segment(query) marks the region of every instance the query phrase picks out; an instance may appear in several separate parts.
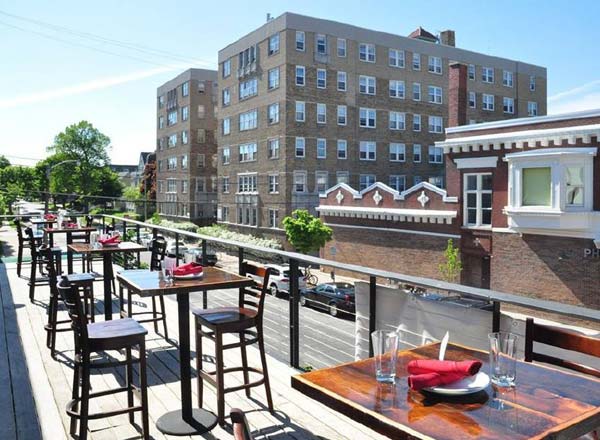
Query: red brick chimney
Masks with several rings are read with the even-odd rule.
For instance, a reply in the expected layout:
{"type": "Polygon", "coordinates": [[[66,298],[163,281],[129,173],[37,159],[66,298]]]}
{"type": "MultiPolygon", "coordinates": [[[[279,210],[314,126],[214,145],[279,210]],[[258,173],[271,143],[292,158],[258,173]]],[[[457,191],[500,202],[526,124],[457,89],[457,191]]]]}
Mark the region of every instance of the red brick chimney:
{"type": "Polygon", "coordinates": [[[448,104],[449,106],[448,127],[466,125],[467,121],[467,108],[468,104],[467,91],[467,66],[456,62],[449,65],[449,71],[448,104]]]}

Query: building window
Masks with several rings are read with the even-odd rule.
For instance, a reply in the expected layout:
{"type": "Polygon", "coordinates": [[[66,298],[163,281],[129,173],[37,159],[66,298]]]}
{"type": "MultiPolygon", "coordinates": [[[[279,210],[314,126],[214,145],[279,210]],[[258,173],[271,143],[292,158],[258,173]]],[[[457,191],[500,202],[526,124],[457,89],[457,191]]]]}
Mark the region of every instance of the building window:
{"type": "Polygon", "coordinates": [[[393,67],[402,68],[406,67],[405,66],[405,54],[403,50],[391,49],[389,49],[389,65],[393,67]]]}
{"type": "Polygon", "coordinates": [[[521,185],[522,189],[521,202],[521,206],[533,206],[552,207],[551,193],[552,185],[551,167],[532,167],[530,168],[522,168],[521,173],[522,182],[521,185]]]}
{"type": "Polygon", "coordinates": [[[430,103],[442,104],[442,88],[440,87],[432,86],[428,86],[428,98],[430,103]]]}
{"type": "Polygon", "coordinates": [[[181,191],[184,195],[185,194],[188,192],[188,181],[186,180],[182,180],[181,183],[181,191]]]}
{"type": "Polygon", "coordinates": [[[363,94],[367,94],[374,95],[376,92],[376,78],[374,77],[361,75],[359,78],[359,92],[363,94]]]}
{"type": "Polygon", "coordinates": [[[188,144],[189,140],[188,136],[188,132],[184,130],[184,131],[181,132],[181,140],[184,145],[188,144]]]}
{"type": "Polygon", "coordinates": [[[326,78],[327,74],[325,69],[317,69],[317,88],[324,89],[326,88],[326,78]]]}
{"type": "Polygon", "coordinates": [[[230,218],[229,207],[223,206],[221,209],[221,220],[224,222],[229,222],[230,218]]]}
{"type": "Polygon", "coordinates": [[[318,159],[322,159],[326,158],[326,139],[321,138],[317,138],[317,157],[318,159]]]}
{"type": "Polygon", "coordinates": [[[376,160],[376,142],[370,141],[361,141],[359,147],[359,160],[365,160],[372,161],[376,160]]]}
{"type": "Polygon", "coordinates": [[[177,191],[177,180],[175,179],[167,179],[167,193],[176,193],[177,191]]]}
{"type": "Polygon", "coordinates": [[[229,88],[224,88],[222,92],[222,104],[223,106],[227,106],[230,105],[231,99],[230,91],[229,88]]]}
{"type": "Polygon", "coordinates": [[[301,158],[305,157],[305,138],[303,137],[296,137],[295,140],[295,156],[297,157],[301,157],[301,158]]]}
{"type": "Polygon", "coordinates": [[[371,174],[360,174],[359,179],[359,189],[360,191],[364,190],[372,185],[376,182],[376,176],[371,174]]]}
{"type": "Polygon", "coordinates": [[[465,226],[479,227],[484,226],[491,226],[492,208],[492,176],[489,172],[485,174],[464,174],[464,220],[465,226]]]}
{"type": "Polygon", "coordinates": [[[441,164],[443,161],[443,148],[441,147],[437,147],[433,145],[429,145],[428,151],[429,163],[441,164]]]}
{"type": "Polygon", "coordinates": [[[421,70],[421,57],[419,53],[413,53],[412,58],[412,66],[413,70],[421,70]]]}
{"type": "Polygon", "coordinates": [[[243,144],[239,146],[239,162],[246,162],[255,161],[257,158],[257,143],[249,143],[247,144],[243,144]]]}
{"type": "Polygon", "coordinates": [[[176,124],[178,119],[178,114],[177,110],[172,110],[174,111],[170,111],[167,116],[167,126],[170,126],[176,124]]]}
{"type": "Polygon", "coordinates": [[[204,168],[205,166],[205,155],[203,154],[198,154],[197,157],[197,168],[204,168]]]}
{"type": "Polygon", "coordinates": [[[205,82],[203,81],[198,81],[197,85],[197,89],[198,93],[203,94],[204,94],[205,90],[205,82]]]}
{"type": "Polygon", "coordinates": [[[537,102],[535,102],[529,101],[527,104],[527,108],[528,116],[537,116],[538,114],[538,107],[537,102]]]}
{"type": "Polygon", "coordinates": [[[399,112],[389,112],[389,129],[394,130],[404,130],[405,128],[405,113],[399,112]]]}
{"type": "Polygon", "coordinates": [[[230,152],[230,148],[228,147],[224,147],[222,153],[222,161],[224,165],[230,163],[231,154],[230,152]]]}
{"type": "Polygon", "coordinates": [[[494,69],[490,67],[483,67],[482,70],[482,81],[486,83],[493,83],[494,81],[494,69]]]}
{"type": "Polygon", "coordinates": [[[326,55],[327,53],[327,40],[325,35],[321,34],[317,34],[316,37],[316,51],[318,55],[326,55]]]}
{"type": "Polygon", "coordinates": [[[205,106],[203,105],[198,105],[197,110],[197,115],[198,119],[204,119],[205,115],[205,106]]]}
{"type": "Polygon", "coordinates": [[[421,99],[421,84],[419,83],[413,83],[412,92],[413,90],[413,97],[412,97],[414,101],[420,101],[421,99]]]}
{"type": "Polygon", "coordinates": [[[399,192],[403,192],[405,189],[406,178],[402,175],[390,175],[389,178],[389,186],[395,190],[399,192]]]}
{"type": "Polygon", "coordinates": [[[175,170],[177,167],[177,158],[176,156],[172,156],[167,159],[167,170],[175,170]]]}
{"type": "Polygon", "coordinates": [[[274,124],[279,123],[279,103],[273,103],[268,106],[268,118],[269,124],[274,124]]]}
{"type": "Polygon", "coordinates": [[[158,97],[158,108],[161,109],[164,107],[165,101],[164,95],[162,95],[158,97]]]}
{"type": "Polygon", "coordinates": [[[296,50],[299,51],[305,51],[305,33],[302,31],[296,31],[296,36],[295,40],[296,44],[296,50]]]}
{"type": "Polygon", "coordinates": [[[428,71],[431,73],[442,74],[442,60],[440,57],[430,56],[428,58],[428,71]]]}
{"type": "Polygon", "coordinates": [[[243,113],[239,114],[239,131],[245,131],[257,128],[257,110],[256,109],[243,113]]]}
{"type": "Polygon", "coordinates": [[[268,51],[268,55],[272,55],[278,53],[279,51],[280,38],[279,34],[274,34],[269,38],[268,51]]]}
{"type": "Polygon", "coordinates": [[[305,120],[305,102],[301,101],[296,101],[295,106],[295,120],[298,122],[304,122],[305,120]]]}
{"type": "Polygon", "coordinates": [[[413,131],[416,132],[420,132],[421,130],[421,115],[418,114],[414,114],[413,117],[413,131]]]}
{"type": "Polygon", "coordinates": [[[392,162],[405,162],[405,144],[399,143],[390,143],[389,148],[389,160],[392,162]]]}
{"type": "Polygon", "coordinates": [[[280,193],[279,192],[279,175],[277,174],[269,174],[268,177],[268,183],[269,193],[274,194],[280,193]]]}
{"type": "MultiPolygon", "coordinates": [[[[257,78],[253,78],[246,81],[240,83],[239,88],[239,99],[242,100],[255,96],[258,92],[258,82],[257,78]]],[[[225,89],[228,91],[229,95],[229,89],[225,89]]]]}
{"type": "Polygon", "coordinates": [[[471,80],[475,80],[476,74],[476,70],[475,65],[471,64],[469,64],[468,67],[468,79],[471,80]]]}
{"type": "Polygon", "coordinates": [[[315,179],[316,183],[315,186],[315,190],[318,194],[323,193],[328,189],[328,172],[326,171],[316,171],[315,175],[315,179]]]}
{"type": "Polygon", "coordinates": [[[305,171],[294,171],[293,176],[294,188],[294,192],[299,193],[303,193],[307,192],[307,175],[305,171]]]}
{"type": "Polygon", "coordinates": [[[488,111],[494,111],[494,95],[487,94],[483,94],[482,97],[482,109],[488,111]]]}
{"type": "Polygon", "coordinates": [[[238,193],[257,193],[257,173],[250,173],[248,174],[238,174],[238,193]]]}
{"type": "Polygon", "coordinates": [[[397,98],[404,99],[405,97],[405,83],[404,81],[394,80],[390,80],[389,83],[389,96],[393,98],[397,98]]]}
{"type": "Polygon", "coordinates": [[[514,112],[514,98],[504,97],[503,100],[503,112],[509,114],[513,114],[514,112]]]}
{"type": "Polygon", "coordinates": [[[337,171],[336,174],[336,184],[344,183],[345,184],[349,184],[349,172],[347,171],[337,171]]]}
{"type": "Polygon", "coordinates": [[[268,158],[271,159],[275,159],[279,158],[279,140],[280,139],[277,138],[273,139],[269,139],[268,142],[268,158]]]}
{"type": "Polygon", "coordinates": [[[231,131],[231,119],[229,118],[224,118],[222,121],[222,129],[223,135],[229,135],[231,131]]]}
{"type": "Polygon", "coordinates": [[[168,147],[170,147],[171,148],[176,146],[177,144],[177,134],[175,133],[173,134],[171,134],[168,138],[168,147]]]}
{"type": "Polygon", "coordinates": [[[431,184],[439,188],[444,188],[444,181],[443,176],[430,176],[428,180],[431,184]]]}
{"type": "Polygon", "coordinates": [[[163,193],[164,191],[164,183],[161,179],[159,182],[158,180],[158,193],[163,193]]]}
{"type": "Polygon", "coordinates": [[[161,138],[157,140],[157,146],[159,151],[162,151],[164,149],[165,143],[165,138],[161,138]]]}
{"type": "Polygon", "coordinates": [[[345,140],[337,140],[337,158],[340,159],[347,159],[347,141],[345,140]]]}
{"type": "Polygon", "coordinates": [[[231,74],[231,59],[227,59],[229,60],[225,60],[222,64],[222,77],[225,78],[229,77],[231,74]]]}
{"type": "Polygon", "coordinates": [[[346,126],[347,122],[347,106],[343,105],[338,105],[337,108],[337,121],[338,125],[346,126]]]}
{"type": "Polygon", "coordinates": [[[181,117],[182,121],[187,121],[189,118],[189,106],[185,106],[181,108],[181,117]]]}
{"type": "Polygon", "coordinates": [[[279,67],[271,69],[268,72],[268,89],[271,90],[279,87],[279,67]]]}
{"type": "Polygon", "coordinates": [[[296,66],[295,73],[296,71],[296,85],[299,86],[304,86],[305,84],[305,67],[303,66],[296,66]]]}
{"type": "Polygon", "coordinates": [[[182,96],[185,97],[189,96],[189,82],[186,82],[182,84],[181,88],[182,92],[182,96]]]}
{"type": "Polygon", "coordinates": [[[158,162],[158,171],[161,172],[163,171],[163,162],[164,161],[160,160],[158,162]]]}
{"type": "Polygon", "coordinates": [[[337,74],[337,90],[340,91],[346,91],[347,89],[347,76],[346,72],[339,71],[337,74]]]}
{"type": "Polygon", "coordinates": [[[503,73],[503,85],[509,87],[513,87],[513,72],[504,70],[503,73]]]}
{"type": "Polygon", "coordinates": [[[229,193],[230,191],[230,180],[229,176],[226,176],[222,177],[222,192],[225,193],[229,193]]]}
{"type": "Polygon", "coordinates": [[[419,144],[414,144],[413,147],[413,162],[416,163],[420,163],[421,161],[421,145],[419,144]]]}
{"type": "Polygon", "coordinates": [[[376,110],[368,108],[359,108],[359,123],[360,127],[369,128],[376,128],[376,110]]]}
{"type": "Polygon", "coordinates": [[[317,103],[316,107],[317,113],[317,124],[325,124],[326,122],[326,104],[322,103],[317,103]]]}
{"type": "Polygon", "coordinates": [[[158,125],[159,129],[163,129],[165,126],[164,121],[164,117],[162,116],[161,115],[158,119],[158,125]]]}
{"type": "Polygon", "coordinates": [[[268,212],[269,214],[269,227],[272,228],[277,228],[278,226],[278,210],[269,208],[268,212]]]}
{"type": "Polygon", "coordinates": [[[472,108],[476,108],[476,93],[474,92],[469,92],[468,96],[469,98],[469,107],[472,108]]]}
{"type": "Polygon", "coordinates": [[[376,59],[375,50],[375,44],[361,43],[359,45],[359,59],[362,61],[367,62],[374,63],[376,59]]]}
{"type": "Polygon", "coordinates": [[[347,44],[345,39],[338,38],[337,41],[337,56],[340,57],[346,57],[346,52],[347,44]]]}
{"type": "Polygon", "coordinates": [[[443,131],[443,118],[440,116],[429,116],[428,119],[428,124],[429,132],[432,133],[442,133],[443,131]]]}

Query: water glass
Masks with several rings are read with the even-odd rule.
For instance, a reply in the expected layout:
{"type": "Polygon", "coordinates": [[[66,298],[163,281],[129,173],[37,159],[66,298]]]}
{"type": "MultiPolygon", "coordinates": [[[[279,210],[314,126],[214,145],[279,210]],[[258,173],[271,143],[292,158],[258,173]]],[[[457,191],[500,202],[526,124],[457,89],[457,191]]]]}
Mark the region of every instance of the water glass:
{"type": "Polygon", "coordinates": [[[490,375],[492,383],[499,386],[504,387],[514,386],[516,378],[516,364],[517,342],[518,337],[515,334],[506,332],[495,332],[488,335],[490,343],[489,362],[490,360],[490,375]]]}
{"type": "Polygon", "coordinates": [[[376,374],[376,378],[378,382],[388,383],[392,383],[395,381],[396,371],[396,365],[399,337],[398,332],[392,331],[376,330],[371,335],[375,360],[376,374]]]}

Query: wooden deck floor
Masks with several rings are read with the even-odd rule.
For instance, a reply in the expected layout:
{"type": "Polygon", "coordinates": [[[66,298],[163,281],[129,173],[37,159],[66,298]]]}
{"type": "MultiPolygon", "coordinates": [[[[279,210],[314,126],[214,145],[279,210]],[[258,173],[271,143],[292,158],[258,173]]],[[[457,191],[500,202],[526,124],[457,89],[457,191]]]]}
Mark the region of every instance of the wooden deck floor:
{"type": "MultiPolygon", "coordinates": [[[[43,327],[46,321],[46,307],[48,300],[48,287],[44,286],[36,288],[36,300],[33,304],[29,301],[26,280],[17,277],[14,264],[0,264],[0,288],[2,307],[0,318],[0,439],[55,439],[68,438],[69,420],[64,409],[70,395],[72,376],[72,335],[67,332],[57,334],[58,360],[53,360],[45,345],[46,335],[43,327]]],[[[381,436],[299,393],[290,387],[290,376],[299,372],[270,357],[268,361],[276,414],[272,415],[266,408],[263,388],[253,388],[253,399],[246,398],[243,392],[227,394],[226,411],[233,407],[238,407],[245,411],[256,439],[381,439],[381,436]]],[[[166,341],[148,325],[149,333],[146,340],[148,362],[149,408],[152,439],[181,438],[165,436],[156,429],[155,422],[161,415],[180,406],[176,303],[168,299],[166,303],[171,341],[166,341]]],[[[90,421],[90,439],[128,439],[139,438],[140,434],[129,422],[126,415],[90,421]]],[[[124,371],[116,369],[94,371],[91,382],[93,388],[100,389],[124,383],[124,371]]],[[[91,411],[99,408],[106,410],[124,405],[125,395],[104,397],[92,404],[91,411]]],[[[216,395],[212,387],[206,385],[204,393],[204,407],[216,411],[216,395]]],[[[210,439],[232,439],[231,429],[218,427],[203,437],[210,439]]],[[[95,283],[95,292],[97,315],[103,314],[102,291],[101,283],[95,283]]],[[[238,353],[231,349],[226,355],[225,362],[230,365],[239,364],[238,353]]],[[[249,363],[258,365],[258,350],[249,348],[249,363]]],[[[241,383],[242,378],[233,376],[227,384],[241,383]]],[[[146,302],[136,298],[136,307],[147,307],[146,302]]],[[[195,388],[192,402],[196,402],[195,388]]]]}

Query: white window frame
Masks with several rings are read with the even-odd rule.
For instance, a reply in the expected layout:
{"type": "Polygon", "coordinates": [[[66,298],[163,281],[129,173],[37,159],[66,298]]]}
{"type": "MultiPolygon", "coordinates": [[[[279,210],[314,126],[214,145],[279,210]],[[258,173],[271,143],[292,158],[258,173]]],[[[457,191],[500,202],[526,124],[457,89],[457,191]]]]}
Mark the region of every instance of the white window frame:
{"type": "Polygon", "coordinates": [[[359,146],[359,160],[364,161],[376,161],[376,149],[377,145],[375,141],[360,141],[359,146]]]}
{"type": "Polygon", "coordinates": [[[389,48],[388,51],[388,62],[389,66],[397,68],[405,68],[405,54],[404,50],[397,49],[393,49],[389,48]]]}
{"type": "Polygon", "coordinates": [[[538,116],[538,103],[534,101],[528,101],[527,106],[527,110],[528,116],[538,116]]]}
{"type": "Polygon", "coordinates": [[[389,86],[388,88],[390,97],[396,99],[405,99],[405,81],[401,80],[389,80],[389,86]]]}
{"type": "Polygon", "coordinates": [[[298,51],[305,52],[306,46],[305,32],[303,31],[296,31],[295,38],[295,45],[296,51],[298,51]],[[301,46],[301,48],[300,49],[299,42],[301,46]]]}
{"type": "Polygon", "coordinates": [[[429,133],[443,133],[443,117],[439,116],[434,116],[430,115],[429,117],[428,115],[428,129],[429,133]],[[439,129],[438,130],[438,125],[435,121],[440,121],[439,129]]]}
{"type": "Polygon", "coordinates": [[[536,77],[533,75],[532,74],[529,78],[529,90],[531,91],[535,91],[536,89],[536,77]]]}
{"type": "Polygon", "coordinates": [[[428,58],[428,72],[436,74],[441,75],[443,74],[442,65],[442,57],[430,56],[428,58]]]}
{"type": "Polygon", "coordinates": [[[279,111],[280,109],[279,102],[277,102],[269,105],[267,110],[268,116],[268,122],[270,125],[279,123],[279,111]]]}
{"type": "Polygon", "coordinates": [[[342,160],[346,160],[348,157],[347,145],[347,141],[342,139],[338,139],[336,143],[337,147],[336,146],[336,151],[337,159],[342,160]],[[343,150],[343,157],[340,156],[340,152],[342,152],[343,150]]]}
{"type": "Polygon", "coordinates": [[[347,91],[347,73],[344,71],[338,71],[337,74],[337,90],[340,91],[347,91]],[[340,88],[340,84],[343,84],[343,88],[340,88]],[[341,76],[343,79],[343,81],[340,80],[341,76]]]}
{"type": "Polygon", "coordinates": [[[361,107],[359,110],[359,126],[362,128],[368,128],[372,129],[376,128],[377,124],[377,113],[376,109],[369,108],[365,108],[361,107]],[[364,111],[364,117],[362,116],[364,111]],[[363,119],[365,122],[363,125],[363,119]],[[372,120],[372,126],[370,123],[372,120]]]}
{"type": "Polygon", "coordinates": [[[482,110],[487,111],[494,111],[495,109],[495,96],[491,94],[482,94],[482,110]],[[490,99],[491,97],[491,102],[489,101],[490,99]]]}
{"type": "Polygon", "coordinates": [[[405,130],[406,126],[406,114],[403,112],[399,112],[389,111],[389,121],[388,128],[391,130],[405,130]]]}
{"type": "Polygon", "coordinates": [[[413,114],[413,120],[412,131],[415,132],[421,132],[422,128],[422,118],[420,114],[413,114]],[[418,120],[418,125],[417,123],[418,120]]]}
{"type": "Polygon", "coordinates": [[[388,181],[390,187],[399,192],[403,192],[406,188],[406,176],[404,175],[390,175],[388,181]],[[398,185],[399,182],[402,182],[401,185],[398,185]],[[396,181],[396,183],[393,182],[396,181]]]}
{"type": "Polygon", "coordinates": [[[442,104],[443,100],[443,91],[442,87],[434,86],[430,85],[429,87],[428,85],[428,102],[431,103],[438,104],[442,104]]]}
{"type": "Polygon", "coordinates": [[[344,126],[348,125],[347,124],[347,106],[345,105],[338,105],[337,108],[337,125],[344,126]]]}
{"type": "Polygon", "coordinates": [[[278,228],[279,211],[280,210],[272,208],[268,208],[269,222],[269,228],[275,229],[278,228]]]}
{"type": "Polygon", "coordinates": [[[326,124],[327,122],[327,107],[325,103],[317,103],[316,106],[316,120],[317,124],[326,124]]]}
{"type": "Polygon", "coordinates": [[[369,187],[375,183],[376,181],[376,175],[372,174],[360,174],[359,177],[359,190],[361,191],[369,187]],[[366,181],[363,185],[363,179],[367,180],[366,181]]]}
{"type": "Polygon", "coordinates": [[[468,92],[468,102],[469,108],[476,108],[476,92],[468,92]]]}
{"type": "Polygon", "coordinates": [[[324,138],[317,138],[316,141],[316,149],[317,159],[326,159],[327,155],[327,140],[324,138]]]}
{"type": "Polygon", "coordinates": [[[376,48],[375,44],[369,43],[359,43],[359,60],[363,62],[374,63],[376,62],[376,48]]]}
{"type": "Polygon", "coordinates": [[[421,144],[413,144],[413,163],[421,163],[422,159],[422,148],[421,144]]]}
{"type": "Polygon", "coordinates": [[[389,143],[389,162],[398,162],[402,163],[406,161],[406,145],[403,143],[389,143]]]}
{"type": "Polygon", "coordinates": [[[503,97],[503,113],[508,114],[514,114],[514,98],[507,97],[503,97]]]}
{"type": "Polygon", "coordinates": [[[467,70],[467,76],[469,80],[475,81],[476,79],[476,66],[473,64],[469,64],[467,70]]]}
{"type": "Polygon", "coordinates": [[[350,180],[350,175],[349,171],[336,171],[336,184],[343,183],[349,184],[350,180]]]}
{"type": "Polygon", "coordinates": [[[306,71],[305,66],[300,65],[296,65],[295,68],[295,85],[299,87],[304,87],[306,84],[306,71]],[[298,82],[299,78],[303,78],[302,79],[301,83],[298,82]]]}
{"type": "Polygon", "coordinates": [[[428,162],[431,164],[442,164],[444,155],[443,147],[437,147],[434,145],[429,145],[428,148],[428,162]]]}
{"type": "Polygon", "coordinates": [[[280,154],[280,151],[279,138],[272,138],[267,140],[267,152],[269,160],[270,159],[278,159],[280,154]],[[277,147],[272,147],[275,146],[277,147]]]}
{"type": "Polygon", "coordinates": [[[274,55],[280,52],[280,35],[281,34],[277,33],[272,35],[268,38],[268,56],[274,55]]]}
{"type": "Polygon", "coordinates": [[[413,53],[412,56],[412,69],[416,71],[420,71],[421,69],[421,55],[418,53],[413,53]]]}
{"type": "Polygon", "coordinates": [[[338,38],[337,39],[336,52],[338,57],[346,58],[347,54],[347,43],[346,39],[338,38]]]}
{"type": "Polygon", "coordinates": [[[327,55],[327,48],[328,44],[327,39],[327,35],[323,34],[316,34],[315,37],[315,53],[318,55],[327,55]],[[321,51],[319,47],[320,45],[321,47],[321,40],[322,42],[323,50],[321,51]]]}
{"type": "Polygon", "coordinates": [[[492,67],[484,67],[486,66],[482,67],[482,82],[490,84],[493,84],[495,80],[495,75],[494,68],[492,67]]]}
{"type": "Polygon", "coordinates": [[[303,158],[306,157],[306,142],[304,137],[295,137],[295,157],[299,158],[303,158]],[[302,152],[301,156],[298,153],[300,148],[302,152]]]}
{"type": "Polygon", "coordinates": [[[268,90],[273,90],[279,88],[280,82],[280,72],[279,67],[278,67],[268,70],[268,90]],[[276,79],[277,80],[274,80],[272,85],[272,75],[276,73],[276,75],[274,75],[276,79]]]}
{"type": "Polygon", "coordinates": [[[271,173],[269,174],[268,175],[268,193],[271,194],[279,194],[279,174],[277,173],[271,173]]]}
{"type": "Polygon", "coordinates": [[[328,171],[316,171],[315,174],[315,193],[320,194],[324,193],[328,188],[329,182],[329,175],[328,171]],[[325,182],[324,184],[324,188],[321,192],[319,189],[319,179],[324,177],[325,182]]]}
{"type": "MultiPolygon", "coordinates": [[[[492,175],[492,173],[465,173],[463,176],[463,225],[468,228],[486,228],[491,229],[492,225],[482,224],[483,211],[482,204],[482,194],[491,194],[492,198],[492,206],[491,210],[493,210],[493,189],[486,190],[482,189],[482,176],[487,175],[492,175]],[[468,223],[468,217],[467,194],[476,194],[476,219],[475,223],[468,223]],[[477,182],[476,189],[472,190],[468,190],[468,176],[477,176],[477,182]]],[[[490,221],[492,216],[493,212],[490,215],[490,221]]]]}
{"type": "Polygon", "coordinates": [[[419,83],[414,82],[412,86],[412,97],[413,101],[421,101],[421,84],[419,83]]]}
{"type": "Polygon", "coordinates": [[[295,104],[295,121],[298,122],[305,122],[306,118],[306,105],[304,101],[296,101],[295,104]],[[300,118],[297,116],[301,115],[302,117],[300,118]],[[299,111],[299,108],[301,108],[301,111],[299,111]]]}
{"type": "Polygon", "coordinates": [[[514,87],[513,74],[513,72],[511,71],[503,70],[503,85],[506,87],[510,87],[510,88],[514,87]]]}
{"type": "Polygon", "coordinates": [[[376,77],[364,75],[359,75],[359,93],[363,94],[372,95],[376,95],[376,77]]]}
{"type": "Polygon", "coordinates": [[[293,186],[292,188],[294,193],[307,193],[308,189],[307,186],[307,171],[301,171],[297,170],[293,172],[293,183],[292,181],[293,186]],[[299,192],[297,185],[299,184],[303,185],[303,189],[299,192]]]}
{"type": "Polygon", "coordinates": [[[317,69],[317,88],[320,89],[326,89],[327,85],[327,70],[325,69],[317,69]]]}

